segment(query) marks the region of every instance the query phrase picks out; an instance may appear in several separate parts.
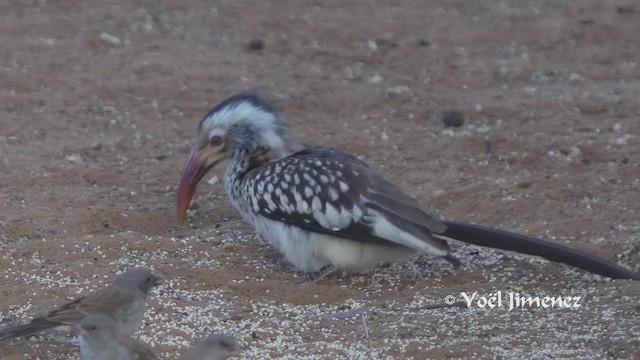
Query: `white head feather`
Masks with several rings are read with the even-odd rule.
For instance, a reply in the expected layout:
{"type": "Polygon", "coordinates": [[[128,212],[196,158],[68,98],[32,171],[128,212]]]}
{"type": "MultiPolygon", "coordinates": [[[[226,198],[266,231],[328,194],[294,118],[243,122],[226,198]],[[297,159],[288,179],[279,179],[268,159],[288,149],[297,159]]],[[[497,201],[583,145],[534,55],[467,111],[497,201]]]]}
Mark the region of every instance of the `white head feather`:
{"type": "Polygon", "coordinates": [[[241,93],[230,98],[222,102],[211,110],[203,119],[199,127],[199,132],[216,128],[224,129],[227,132],[231,132],[235,129],[244,128],[251,132],[253,139],[257,141],[260,146],[268,148],[275,152],[280,157],[286,156],[288,152],[286,141],[287,125],[285,121],[278,111],[265,99],[258,95],[249,93],[241,93]]]}

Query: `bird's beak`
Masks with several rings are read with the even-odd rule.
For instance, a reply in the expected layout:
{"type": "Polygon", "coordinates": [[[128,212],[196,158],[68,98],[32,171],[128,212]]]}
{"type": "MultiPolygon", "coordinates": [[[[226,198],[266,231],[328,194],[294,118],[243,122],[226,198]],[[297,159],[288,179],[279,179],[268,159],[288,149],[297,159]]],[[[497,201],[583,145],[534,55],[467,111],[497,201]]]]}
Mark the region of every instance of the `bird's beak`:
{"type": "Polygon", "coordinates": [[[71,333],[77,336],[85,336],[89,333],[88,332],[86,329],[82,328],[80,324],[78,323],[71,328],[71,333]]]}
{"type": "Polygon", "coordinates": [[[180,183],[178,188],[177,209],[177,216],[179,225],[183,224],[187,209],[194,194],[198,184],[205,175],[223,159],[222,153],[208,153],[203,149],[192,149],[182,172],[180,183]]]}
{"type": "Polygon", "coordinates": [[[155,277],[153,281],[153,287],[160,285],[164,282],[164,279],[160,277],[156,276],[155,277]]]}

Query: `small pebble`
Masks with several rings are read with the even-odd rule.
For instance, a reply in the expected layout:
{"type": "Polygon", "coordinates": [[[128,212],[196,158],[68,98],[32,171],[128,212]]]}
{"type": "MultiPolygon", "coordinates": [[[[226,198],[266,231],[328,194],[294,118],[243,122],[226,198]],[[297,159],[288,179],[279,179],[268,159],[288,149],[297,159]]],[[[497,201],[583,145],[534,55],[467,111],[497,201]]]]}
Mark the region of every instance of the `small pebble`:
{"type": "Polygon", "coordinates": [[[371,77],[370,77],[368,81],[372,84],[380,83],[383,79],[383,77],[379,75],[375,75],[371,77]]]}
{"type": "Polygon", "coordinates": [[[122,43],[122,41],[117,37],[109,34],[105,32],[102,32],[99,36],[100,39],[110,44],[115,45],[121,45],[122,43]]]}
{"type": "Polygon", "coordinates": [[[42,41],[42,45],[44,45],[46,47],[54,47],[56,44],[56,40],[52,38],[48,38],[43,40],[42,41]]]}
{"type": "Polygon", "coordinates": [[[255,51],[263,50],[265,45],[264,40],[260,38],[255,38],[250,41],[247,46],[250,50],[257,50],[255,51]]]}
{"type": "Polygon", "coordinates": [[[574,146],[572,146],[569,151],[569,157],[574,158],[575,158],[581,155],[581,151],[578,147],[574,146]]]}
{"type": "Polygon", "coordinates": [[[632,5],[624,5],[620,6],[617,6],[617,12],[621,14],[626,13],[628,13],[633,14],[637,12],[636,8],[632,5]]]}
{"type": "Polygon", "coordinates": [[[402,94],[405,93],[410,93],[411,91],[411,89],[406,85],[397,85],[399,86],[390,87],[386,89],[385,90],[387,94],[396,95],[402,94]]]}
{"type": "Polygon", "coordinates": [[[191,210],[195,210],[199,209],[200,205],[198,202],[195,201],[193,202],[189,205],[189,209],[191,210]]]}
{"type": "Polygon", "coordinates": [[[452,110],[445,112],[442,117],[442,121],[445,126],[448,127],[459,127],[463,125],[465,120],[464,117],[463,113],[457,110],[452,110]]]}
{"type": "Polygon", "coordinates": [[[66,156],[65,155],[65,160],[71,163],[76,164],[82,165],[84,164],[84,160],[82,159],[81,155],[77,154],[73,153],[75,154],[70,154],[66,156]]]}

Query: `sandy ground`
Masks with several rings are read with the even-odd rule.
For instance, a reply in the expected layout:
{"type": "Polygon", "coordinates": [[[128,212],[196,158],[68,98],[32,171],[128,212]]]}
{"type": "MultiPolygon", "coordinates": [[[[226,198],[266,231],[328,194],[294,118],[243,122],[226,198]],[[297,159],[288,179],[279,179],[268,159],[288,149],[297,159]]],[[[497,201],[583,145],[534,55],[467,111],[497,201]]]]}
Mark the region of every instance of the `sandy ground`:
{"type": "MultiPolygon", "coordinates": [[[[0,2],[0,306],[1,326],[19,323],[111,281],[117,272],[136,266],[148,266],[168,281],[152,293],[146,324],[137,335],[165,358],[176,355],[210,332],[228,332],[242,341],[247,359],[532,358],[631,358],[640,356],[640,288],[637,282],[604,279],[557,264],[453,244],[464,265],[456,270],[443,260],[419,257],[406,264],[385,265],[360,276],[327,278],[311,285],[297,285],[300,278],[232,209],[220,184],[200,186],[185,227],[175,225],[176,186],[198,122],[211,106],[240,90],[260,90],[283,110],[298,141],[338,147],[356,154],[445,217],[531,234],[587,251],[632,269],[640,267],[640,36],[640,6],[633,1],[375,1],[248,1],[24,1],[0,2]],[[478,296],[514,292],[528,296],[580,296],[579,308],[530,308],[432,307],[451,295],[478,291],[478,296]],[[467,120],[461,128],[446,128],[439,119],[447,110],[462,110],[467,120]],[[250,49],[248,44],[258,38],[264,42],[263,49],[250,49]]],[[[56,334],[16,340],[0,346],[1,359],[67,359],[77,357],[75,339],[56,334]]]]}

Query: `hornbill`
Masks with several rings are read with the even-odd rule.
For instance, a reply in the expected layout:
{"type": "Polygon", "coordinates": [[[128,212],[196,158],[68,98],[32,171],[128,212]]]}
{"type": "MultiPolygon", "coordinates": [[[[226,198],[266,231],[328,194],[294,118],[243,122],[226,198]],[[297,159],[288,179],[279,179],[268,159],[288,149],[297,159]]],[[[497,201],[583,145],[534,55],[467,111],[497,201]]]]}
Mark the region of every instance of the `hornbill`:
{"type": "Polygon", "coordinates": [[[199,125],[193,146],[183,169],[178,190],[177,205],[178,224],[182,224],[188,207],[198,184],[207,173],[223,160],[229,160],[224,177],[224,186],[233,205],[242,215],[266,240],[278,249],[295,268],[306,273],[306,280],[315,280],[334,270],[349,273],[361,272],[384,262],[403,261],[417,253],[443,257],[457,263],[445,238],[453,239],[481,246],[532,255],[573,266],[608,277],[640,280],[639,274],[592,255],[544,240],[474,224],[442,219],[355,156],[334,148],[320,147],[304,149],[293,153],[287,134],[287,125],[282,115],[262,96],[252,93],[241,93],[223,101],[208,112],[199,125]]]}

